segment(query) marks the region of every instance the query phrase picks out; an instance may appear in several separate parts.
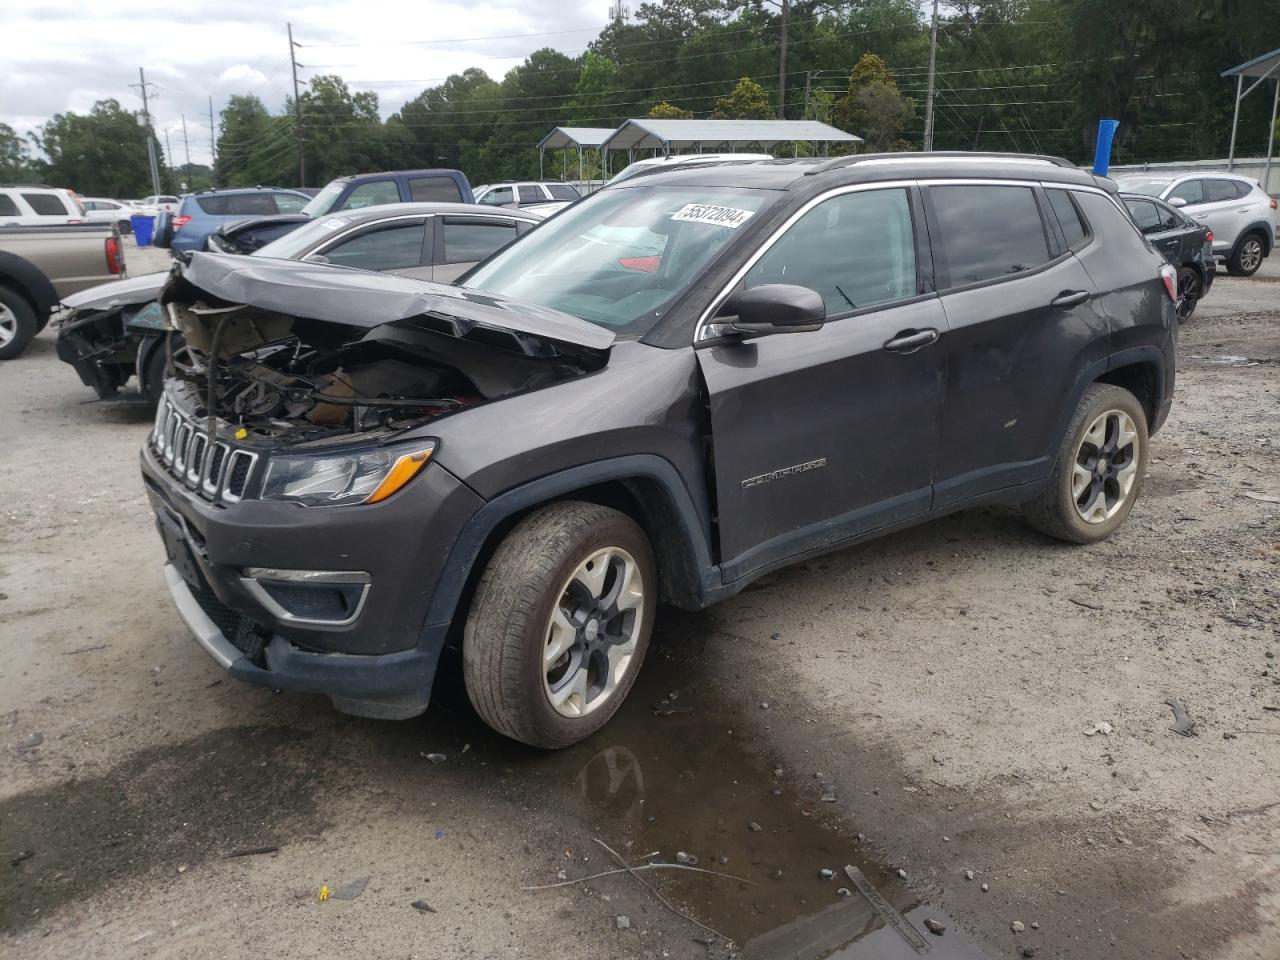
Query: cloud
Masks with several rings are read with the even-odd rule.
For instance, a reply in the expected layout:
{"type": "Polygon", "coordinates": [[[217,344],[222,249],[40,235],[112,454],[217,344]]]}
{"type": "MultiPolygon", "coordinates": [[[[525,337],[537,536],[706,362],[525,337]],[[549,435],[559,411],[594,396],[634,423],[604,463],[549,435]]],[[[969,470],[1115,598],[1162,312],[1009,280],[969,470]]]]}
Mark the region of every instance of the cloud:
{"type": "Polygon", "coordinates": [[[224,69],[215,81],[218,88],[229,87],[239,90],[258,88],[265,83],[267,78],[262,72],[246,64],[237,64],[224,69]]]}

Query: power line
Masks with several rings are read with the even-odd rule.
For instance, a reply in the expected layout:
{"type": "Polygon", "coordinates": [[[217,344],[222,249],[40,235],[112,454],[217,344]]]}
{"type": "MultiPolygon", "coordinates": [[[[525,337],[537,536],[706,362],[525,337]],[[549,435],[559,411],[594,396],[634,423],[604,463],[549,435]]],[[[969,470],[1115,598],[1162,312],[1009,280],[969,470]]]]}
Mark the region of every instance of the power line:
{"type": "Polygon", "coordinates": [[[347,42],[341,43],[297,43],[300,48],[352,48],[376,46],[394,46],[439,45],[455,43],[477,42],[555,36],[586,32],[601,33],[601,28],[596,26],[564,30],[478,37],[399,41],[380,41],[364,43],[347,42]]]}

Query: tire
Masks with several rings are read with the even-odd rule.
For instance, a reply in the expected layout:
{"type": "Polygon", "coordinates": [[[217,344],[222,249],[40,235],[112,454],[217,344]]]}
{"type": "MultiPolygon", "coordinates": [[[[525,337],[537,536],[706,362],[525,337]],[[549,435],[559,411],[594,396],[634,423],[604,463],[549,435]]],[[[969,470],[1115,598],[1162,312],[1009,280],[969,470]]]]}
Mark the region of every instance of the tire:
{"type": "Polygon", "coordinates": [[[640,527],[620,511],[587,502],[563,501],[539,509],[519,522],[499,545],[479,581],[466,622],[463,641],[463,671],[468,698],[483,720],[500,733],[532,746],[551,749],[567,747],[591,735],[608,721],[628,694],[646,653],[657,602],[657,579],[651,546],[640,527]]]}
{"type": "Polygon", "coordinates": [[[185,341],[181,333],[173,332],[166,334],[171,340],[167,346],[163,341],[163,335],[160,343],[152,347],[145,338],[139,349],[150,349],[150,353],[140,369],[139,392],[151,407],[155,407],[163,393],[165,380],[169,373],[168,365],[169,353],[173,353],[176,365],[186,372],[190,372],[189,366],[184,363],[185,353],[185,341]]]}
{"type": "Polygon", "coordinates": [[[117,222],[117,227],[121,236],[126,236],[132,234],[132,225],[131,221],[126,219],[117,222]]]}
{"type": "Polygon", "coordinates": [[[1093,543],[1108,537],[1124,521],[1141,492],[1148,461],[1148,439],[1146,413],[1134,394],[1117,386],[1095,383],[1085,391],[1068,427],[1051,475],[1036,498],[1022,506],[1025,518],[1032,527],[1052,537],[1074,543],[1093,543]],[[1099,458],[1099,448],[1108,455],[1099,458]]]}
{"type": "Polygon", "coordinates": [[[1179,323],[1184,322],[1190,318],[1194,312],[1199,299],[1203,296],[1203,281],[1199,272],[1192,266],[1183,266],[1178,269],[1177,280],[1177,288],[1178,298],[1176,306],[1176,312],[1179,323]]]}
{"type": "Polygon", "coordinates": [[[1250,232],[1240,239],[1227,262],[1228,273],[1234,276],[1247,277],[1257,272],[1266,254],[1266,238],[1259,232],[1250,232]]]}
{"type": "Polygon", "coordinates": [[[0,360],[11,360],[21,355],[39,331],[40,326],[32,306],[24,297],[8,287],[0,286],[0,360]]]}

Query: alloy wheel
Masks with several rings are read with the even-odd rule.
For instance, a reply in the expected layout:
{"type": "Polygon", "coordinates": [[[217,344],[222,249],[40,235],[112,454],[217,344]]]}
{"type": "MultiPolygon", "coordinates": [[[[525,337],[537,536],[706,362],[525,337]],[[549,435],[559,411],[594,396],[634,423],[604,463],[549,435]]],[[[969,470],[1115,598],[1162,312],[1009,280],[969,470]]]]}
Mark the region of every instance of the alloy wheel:
{"type": "Polygon", "coordinates": [[[1111,409],[1096,417],[1084,434],[1077,450],[1073,465],[1071,488],[1076,511],[1080,518],[1090,524],[1104,523],[1119,512],[1128,500],[1136,478],[1139,459],[1139,434],[1133,421],[1125,411],[1111,409]]]}
{"type": "Polygon", "coordinates": [[[1239,258],[1241,268],[1248,272],[1253,272],[1260,266],[1262,258],[1262,245],[1257,239],[1249,238],[1242,247],[1239,258]]]}
{"type": "Polygon", "coordinates": [[[1193,270],[1187,270],[1180,277],[1178,285],[1176,311],[1179,320],[1185,320],[1191,315],[1200,296],[1200,282],[1193,270]]]}
{"type": "Polygon", "coordinates": [[[6,305],[0,302],[0,347],[8,344],[17,336],[18,328],[17,315],[6,305]]]}
{"type": "Polygon", "coordinates": [[[646,600],[639,566],[630,553],[618,547],[604,547],[582,561],[567,580],[552,611],[543,652],[544,690],[553,709],[562,716],[576,718],[588,715],[607,702],[625,678],[635,653],[646,613],[646,600]]]}

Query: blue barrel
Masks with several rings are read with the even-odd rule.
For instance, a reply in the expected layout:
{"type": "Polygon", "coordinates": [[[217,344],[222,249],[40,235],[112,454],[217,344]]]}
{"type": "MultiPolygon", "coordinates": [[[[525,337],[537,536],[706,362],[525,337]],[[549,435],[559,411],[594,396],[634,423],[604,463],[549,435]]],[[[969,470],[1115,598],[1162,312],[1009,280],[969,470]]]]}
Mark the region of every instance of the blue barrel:
{"type": "Polygon", "coordinates": [[[139,214],[130,215],[130,221],[132,225],[137,247],[149,246],[152,242],[154,226],[154,219],[150,216],[139,214]]]}

